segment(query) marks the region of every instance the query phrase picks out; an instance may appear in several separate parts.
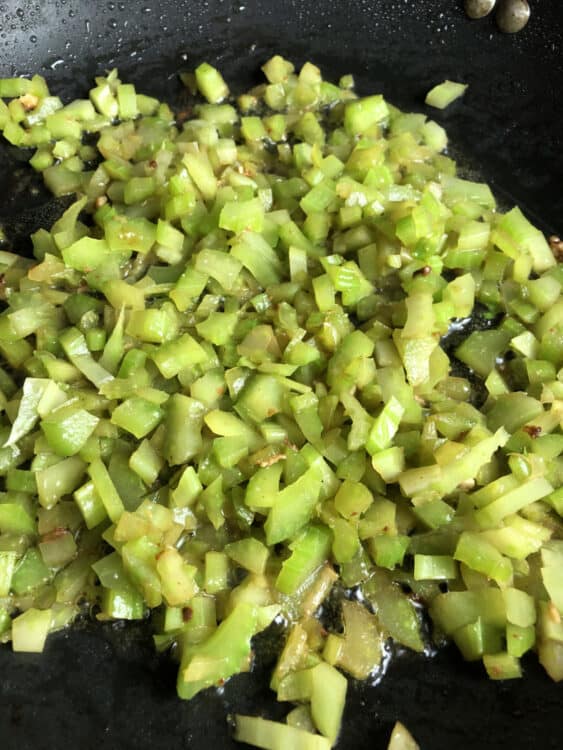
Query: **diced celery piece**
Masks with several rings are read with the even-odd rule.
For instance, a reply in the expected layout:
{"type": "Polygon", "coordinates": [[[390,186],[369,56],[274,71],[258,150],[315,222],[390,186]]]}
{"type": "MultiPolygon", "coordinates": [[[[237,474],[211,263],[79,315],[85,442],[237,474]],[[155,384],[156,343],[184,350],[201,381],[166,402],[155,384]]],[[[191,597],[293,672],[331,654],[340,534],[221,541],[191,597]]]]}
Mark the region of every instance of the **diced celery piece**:
{"type": "Polygon", "coordinates": [[[426,104],[440,109],[444,109],[450,104],[464,94],[467,88],[467,84],[463,84],[446,80],[429,91],[425,100],[426,104]]]}

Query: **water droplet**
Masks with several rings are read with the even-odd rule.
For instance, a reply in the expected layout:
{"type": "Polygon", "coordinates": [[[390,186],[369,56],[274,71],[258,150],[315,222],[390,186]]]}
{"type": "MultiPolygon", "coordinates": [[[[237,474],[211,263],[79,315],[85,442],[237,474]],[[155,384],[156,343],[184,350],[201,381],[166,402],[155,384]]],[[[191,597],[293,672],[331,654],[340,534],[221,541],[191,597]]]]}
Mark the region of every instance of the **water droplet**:
{"type": "Polygon", "coordinates": [[[85,20],[85,30],[86,34],[89,34],[91,29],[91,25],[89,20],[85,20]]]}
{"type": "Polygon", "coordinates": [[[151,8],[147,6],[142,9],[142,12],[148,14],[152,12],[152,8],[151,8]]]}
{"type": "Polygon", "coordinates": [[[24,16],[24,12],[23,9],[19,8],[16,11],[16,15],[21,18],[25,17],[24,16]]]}
{"type": "Polygon", "coordinates": [[[185,62],[188,60],[188,55],[186,52],[182,52],[180,56],[180,59],[185,62]]]}
{"type": "Polygon", "coordinates": [[[71,9],[72,10],[69,10],[68,15],[71,19],[72,18],[75,16],[75,11],[71,9]]]}
{"type": "Polygon", "coordinates": [[[33,44],[35,44],[37,41],[37,36],[33,35],[31,35],[29,39],[29,41],[33,44]]]}
{"type": "Polygon", "coordinates": [[[48,67],[52,70],[54,70],[58,67],[62,65],[64,65],[64,59],[60,58],[57,58],[56,60],[51,63],[48,67]]]}
{"type": "Polygon", "coordinates": [[[115,9],[115,3],[113,2],[108,2],[107,7],[110,11],[116,10],[115,9]]]}
{"type": "Polygon", "coordinates": [[[119,2],[117,8],[118,6],[118,10],[122,11],[125,10],[126,6],[124,2],[119,2]]]}
{"type": "Polygon", "coordinates": [[[118,24],[116,20],[112,18],[108,20],[108,26],[113,29],[117,28],[118,24]]]}

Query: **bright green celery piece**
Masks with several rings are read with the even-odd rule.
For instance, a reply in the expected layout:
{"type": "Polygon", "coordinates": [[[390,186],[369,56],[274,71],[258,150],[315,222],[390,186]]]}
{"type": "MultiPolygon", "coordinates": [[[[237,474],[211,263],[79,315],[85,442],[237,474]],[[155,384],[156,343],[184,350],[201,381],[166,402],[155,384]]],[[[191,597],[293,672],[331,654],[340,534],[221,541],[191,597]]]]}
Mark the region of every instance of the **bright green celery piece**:
{"type": "Polygon", "coordinates": [[[159,546],[145,535],[135,539],[127,541],[120,550],[122,557],[124,569],[142,594],[147,605],[152,608],[159,606],[163,600],[162,584],[157,571],[157,555],[159,551],[159,546]]]}
{"type": "Polygon", "coordinates": [[[60,341],[64,350],[71,363],[83,373],[85,377],[99,388],[104,382],[114,379],[112,375],[94,360],[88,349],[85,338],[77,328],[68,328],[62,333],[60,341]]]}
{"type": "Polygon", "coordinates": [[[156,565],[156,569],[161,581],[163,597],[168,606],[187,606],[198,591],[198,587],[195,578],[197,571],[195,566],[187,564],[179,552],[174,547],[168,547],[159,553],[156,565]]]}
{"type": "Polygon", "coordinates": [[[112,423],[131,433],[138,439],[143,438],[155,428],[160,422],[164,415],[163,410],[156,404],[144,398],[137,396],[133,396],[123,402],[113,410],[111,419],[112,423]]]}
{"type": "Polygon", "coordinates": [[[238,394],[234,407],[237,413],[244,419],[249,419],[258,424],[262,424],[266,419],[283,410],[287,389],[282,380],[274,375],[257,374],[248,378],[244,386],[238,394]]]}
{"type": "Polygon", "coordinates": [[[164,464],[164,460],[153,447],[149,440],[145,439],[139,445],[129,458],[129,465],[132,470],[136,472],[147,485],[153,484],[164,464]]]}
{"type": "Polygon", "coordinates": [[[34,548],[30,548],[19,562],[12,575],[11,584],[12,590],[17,594],[26,594],[52,579],[52,573],[46,565],[38,549],[34,548]]]}
{"type": "Polygon", "coordinates": [[[380,123],[388,117],[389,113],[389,109],[385,101],[381,95],[375,95],[347,103],[344,116],[344,124],[347,132],[351,135],[355,135],[363,133],[369,130],[372,126],[380,123]]]}
{"type": "Polygon", "coordinates": [[[483,588],[477,590],[455,591],[437,595],[431,604],[430,611],[432,619],[436,621],[446,634],[450,635],[460,628],[476,621],[479,616],[486,623],[503,629],[506,624],[506,607],[502,591],[497,588],[483,588]]]}
{"type": "Polygon", "coordinates": [[[524,627],[508,623],[506,629],[506,646],[508,654],[513,657],[519,658],[535,646],[536,642],[536,630],[534,626],[528,626],[524,627]]]}
{"type": "Polygon", "coordinates": [[[5,444],[7,446],[17,443],[19,439],[32,430],[39,418],[38,407],[50,381],[43,378],[26,378],[23,385],[22,395],[16,419],[14,420],[9,437],[5,444]]]}
{"type": "Polygon", "coordinates": [[[482,658],[484,654],[495,654],[501,651],[502,647],[502,630],[484,622],[480,617],[475,622],[461,627],[454,633],[453,637],[464,658],[468,661],[474,661],[482,658]]]}
{"type": "Polygon", "coordinates": [[[491,502],[475,512],[475,517],[481,527],[492,527],[498,525],[504,518],[517,512],[528,505],[549,495],[553,490],[552,486],[543,476],[531,479],[491,502]]]}
{"type": "Polygon", "coordinates": [[[409,545],[409,538],[403,535],[392,536],[384,534],[374,536],[370,539],[369,544],[370,554],[378,566],[383,568],[394,569],[397,565],[401,565],[409,545]]]}
{"type": "Polygon", "coordinates": [[[248,269],[261,286],[265,288],[269,286],[280,282],[282,275],[282,267],[278,256],[262,235],[254,231],[244,231],[231,248],[230,252],[244,267],[248,269]]]}
{"type": "Polygon", "coordinates": [[[515,207],[501,218],[497,225],[494,235],[495,244],[502,250],[512,257],[521,252],[528,253],[532,259],[532,266],[534,271],[541,273],[556,265],[556,261],[543,234],[528,221],[519,208],[515,207]]]}
{"type": "Polygon", "coordinates": [[[54,539],[48,539],[43,541],[38,544],[38,548],[45,563],[51,568],[56,568],[63,567],[69,563],[76,557],[77,551],[77,546],[72,533],[68,531],[64,531],[56,536],[54,539]]]}
{"type": "Polygon", "coordinates": [[[17,553],[14,551],[4,551],[0,553],[0,597],[8,597],[11,588],[12,578],[16,567],[17,553]]]}
{"type": "Polygon", "coordinates": [[[322,474],[317,464],[313,464],[305,473],[294,482],[279,492],[274,501],[265,523],[266,538],[268,545],[272,545],[292,537],[308,522],[312,515],[321,491],[322,474]]]}
{"type": "Polygon", "coordinates": [[[425,100],[426,104],[440,109],[444,109],[454,101],[463,95],[468,87],[467,84],[463,84],[446,80],[429,91],[425,100]]]}
{"type": "Polygon", "coordinates": [[[65,457],[74,455],[80,451],[101,420],[86,410],[73,405],[67,406],[63,405],[52,412],[41,421],[41,428],[50,446],[56,454],[65,457]]]}
{"type": "Polygon", "coordinates": [[[373,502],[373,498],[372,494],[366,486],[360,483],[346,479],[339,488],[334,499],[335,507],[342,516],[348,519],[359,516],[365,513],[373,502]]]}
{"type": "Polygon", "coordinates": [[[80,271],[87,272],[97,269],[103,266],[114,259],[123,260],[127,259],[129,252],[125,251],[117,252],[111,249],[104,239],[96,239],[89,237],[82,237],[72,244],[62,250],[62,254],[65,264],[80,271]]]}
{"type": "Polygon", "coordinates": [[[416,610],[411,601],[403,596],[401,591],[394,585],[385,584],[378,589],[375,580],[364,585],[363,589],[369,600],[374,602],[377,609],[377,615],[381,630],[387,633],[400,643],[418,652],[422,652],[424,648],[424,643],[421,636],[419,619],[416,610]]]}
{"type": "Polygon", "coordinates": [[[191,368],[203,362],[207,359],[207,355],[205,351],[197,341],[188,333],[184,333],[179,338],[162,344],[152,355],[153,360],[164,377],[169,379],[174,377],[183,370],[191,368]]]}
{"type": "Polygon", "coordinates": [[[82,514],[87,528],[90,529],[94,528],[101,523],[107,518],[107,512],[103,503],[100,497],[96,491],[91,481],[86,483],[76,490],[73,494],[74,499],[82,514]]]}
{"type": "Polygon", "coordinates": [[[227,97],[229,93],[228,87],[220,73],[212,66],[207,63],[202,63],[195,69],[195,77],[198,88],[207,100],[212,103],[216,103],[221,101],[227,97]]]}
{"type": "Polygon", "coordinates": [[[328,664],[322,662],[312,669],[311,674],[312,685],[311,696],[311,712],[313,720],[319,731],[334,744],[339,733],[347,689],[347,680],[340,672],[328,664]]]}
{"type": "Polygon", "coordinates": [[[294,750],[329,750],[332,746],[330,740],[325,737],[282,723],[269,720],[259,717],[236,715],[235,739],[264,750],[279,750],[290,747],[294,750]]]}
{"type": "Polygon", "coordinates": [[[511,654],[505,652],[501,652],[496,654],[487,654],[483,656],[483,660],[488,676],[494,680],[503,680],[519,678],[522,674],[519,659],[511,654]]]}
{"type": "Polygon", "coordinates": [[[147,254],[155,243],[157,231],[153,223],[144,217],[129,218],[119,214],[104,223],[104,231],[105,239],[111,251],[117,253],[126,253],[132,251],[143,254],[147,254]]]}
{"type": "Polygon", "coordinates": [[[508,432],[501,426],[492,436],[484,438],[481,442],[471,448],[455,462],[441,468],[439,479],[432,484],[432,489],[444,495],[449,494],[462,482],[475,476],[482,467],[489,462],[498,448],[504,446],[508,440],[508,432]]]}
{"type": "Polygon", "coordinates": [[[145,617],[146,609],[145,603],[142,595],[136,591],[130,591],[126,592],[105,588],[102,591],[102,611],[104,615],[113,619],[122,620],[141,620],[145,617]]]}
{"type": "Polygon", "coordinates": [[[164,422],[165,430],[165,436],[162,454],[165,460],[172,466],[184,463],[198,454],[201,449],[202,443],[201,431],[203,423],[204,408],[203,403],[177,392],[171,396],[165,407],[166,413],[164,422]]]}
{"type": "Polygon", "coordinates": [[[244,501],[246,505],[252,508],[271,508],[278,495],[280,478],[282,473],[283,465],[279,462],[265,467],[259,468],[251,477],[246,488],[244,501]]]}
{"type": "Polygon", "coordinates": [[[276,589],[287,595],[295,593],[306,580],[318,567],[326,561],[331,545],[332,535],[329,529],[323,526],[312,524],[288,546],[291,550],[291,555],[283,564],[280,572],[276,580],[276,589]]]}
{"type": "Polygon", "coordinates": [[[123,503],[108,472],[106,467],[100,459],[95,459],[88,467],[88,473],[93,483],[94,487],[102,502],[111,520],[117,522],[124,510],[123,503]]]}
{"type": "Polygon", "coordinates": [[[258,540],[252,537],[249,537],[227,544],[224,549],[225,553],[236,563],[247,570],[258,575],[264,574],[269,554],[268,548],[258,540]]]}
{"type": "Polygon", "coordinates": [[[380,413],[374,421],[366,441],[366,450],[371,455],[390,447],[393,438],[399,427],[401,419],[404,414],[404,408],[394,396],[385,405],[380,413]]]}
{"type": "Polygon", "coordinates": [[[257,232],[261,232],[263,227],[264,219],[264,209],[262,201],[258,198],[254,198],[247,201],[233,202],[227,202],[223,207],[219,216],[218,227],[237,233],[247,230],[257,232]]]}
{"type": "Polygon", "coordinates": [[[502,555],[493,545],[480,535],[466,530],[460,535],[454,555],[455,559],[465,564],[472,569],[485,575],[501,585],[507,583],[511,580],[513,571],[511,561],[502,555]]]}
{"type": "Polygon", "coordinates": [[[249,668],[251,638],[267,626],[276,613],[277,607],[258,607],[245,603],[237,605],[212,634],[199,645],[185,648],[178,675],[178,694],[183,698],[191,698],[201,690],[249,668]]]}
{"type": "Polygon", "coordinates": [[[216,346],[226,345],[232,337],[232,336],[238,321],[238,313],[212,312],[205,320],[195,325],[199,335],[216,346]]]}
{"type": "Polygon", "coordinates": [[[414,576],[415,580],[440,580],[455,579],[458,574],[457,567],[454,559],[446,555],[428,555],[416,554],[414,557],[414,576]]]}
{"type": "Polygon", "coordinates": [[[39,503],[45,508],[49,508],[56,504],[62,497],[73,492],[78,486],[85,473],[86,465],[82,459],[75,455],[63,459],[36,472],[36,479],[39,503]]]}
{"type": "Polygon", "coordinates": [[[23,652],[42,653],[47,636],[51,627],[52,619],[52,609],[41,610],[34,608],[30,608],[15,618],[12,622],[12,646],[14,651],[19,652],[23,652]]]}
{"type": "Polygon", "coordinates": [[[195,262],[195,267],[198,271],[214,278],[223,288],[227,292],[232,291],[234,287],[243,264],[233,255],[211,248],[207,248],[200,251],[197,255],[195,262]]]}

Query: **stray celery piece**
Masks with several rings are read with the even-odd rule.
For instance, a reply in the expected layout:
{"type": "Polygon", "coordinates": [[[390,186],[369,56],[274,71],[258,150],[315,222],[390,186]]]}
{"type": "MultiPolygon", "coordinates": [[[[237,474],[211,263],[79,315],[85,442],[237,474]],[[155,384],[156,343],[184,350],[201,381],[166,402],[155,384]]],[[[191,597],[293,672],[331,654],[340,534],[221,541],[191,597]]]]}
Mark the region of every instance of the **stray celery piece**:
{"type": "Polygon", "coordinates": [[[229,92],[228,87],[220,73],[213,67],[207,63],[202,63],[195,69],[195,76],[197,85],[200,91],[209,102],[214,103],[220,102],[228,96],[229,92]]]}
{"type": "Polygon", "coordinates": [[[332,743],[325,737],[282,723],[269,720],[259,717],[236,715],[235,720],[235,740],[268,750],[278,750],[291,747],[295,750],[330,750],[332,743]]]}
{"type": "Polygon", "coordinates": [[[425,99],[427,105],[440,109],[444,109],[450,104],[464,94],[468,86],[467,85],[446,80],[429,91],[425,99]]]}

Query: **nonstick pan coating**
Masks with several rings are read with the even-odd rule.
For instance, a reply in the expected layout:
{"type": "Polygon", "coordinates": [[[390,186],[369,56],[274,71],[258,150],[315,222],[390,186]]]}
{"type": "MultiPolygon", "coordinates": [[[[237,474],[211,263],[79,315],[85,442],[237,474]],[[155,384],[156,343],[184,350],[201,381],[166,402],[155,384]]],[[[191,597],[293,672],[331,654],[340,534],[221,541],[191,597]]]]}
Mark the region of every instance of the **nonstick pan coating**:
{"type": "MultiPolygon", "coordinates": [[[[84,95],[94,75],[114,65],[141,90],[175,102],[181,94],[175,73],[205,60],[218,65],[235,91],[258,79],[259,67],[271,54],[281,53],[299,63],[311,58],[328,77],[353,72],[360,91],[382,91],[396,106],[424,112],[424,93],[445,77],[470,83],[466,97],[444,113],[431,113],[448,129],[456,155],[467,168],[490,183],[505,204],[519,203],[546,232],[563,232],[563,6],[555,0],[537,0],[532,4],[532,20],[523,32],[515,36],[499,35],[491,18],[469,23],[457,0],[290,0],[128,1],[92,2],[37,0],[33,2],[0,2],[0,75],[41,72],[63,97],[84,95]]],[[[149,628],[142,624],[88,625],[51,636],[43,655],[13,654],[8,647],[0,647],[0,749],[39,750],[61,746],[91,750],[235,749],[224,715],[237,711],[279,718],[286,710],[268,689],[269,649],[262,645],[257,672],[231,679],[222,693],[209,691],[186,704],[175,697],[175,665],[153,651],[149,628]]],[[[539,741],[544,749],[562,747],[561,708],[562,689],[547,678],[533,657],[524,661],[525,679],[504,684],[487,681],[481,666],[465,664],[452,647],[431,659],[413,655],[397,656],[379,686],[351,684],[339,750],[385,749],[393,723],[400,718],[427,750],[528,749],[539,741]]],[[[40,226],[49,226],[61,209],[23,165],[21,155],[4,145],[0,149],[0,217],[16,247],[26,252],[25,234],[40,226]]]]}

